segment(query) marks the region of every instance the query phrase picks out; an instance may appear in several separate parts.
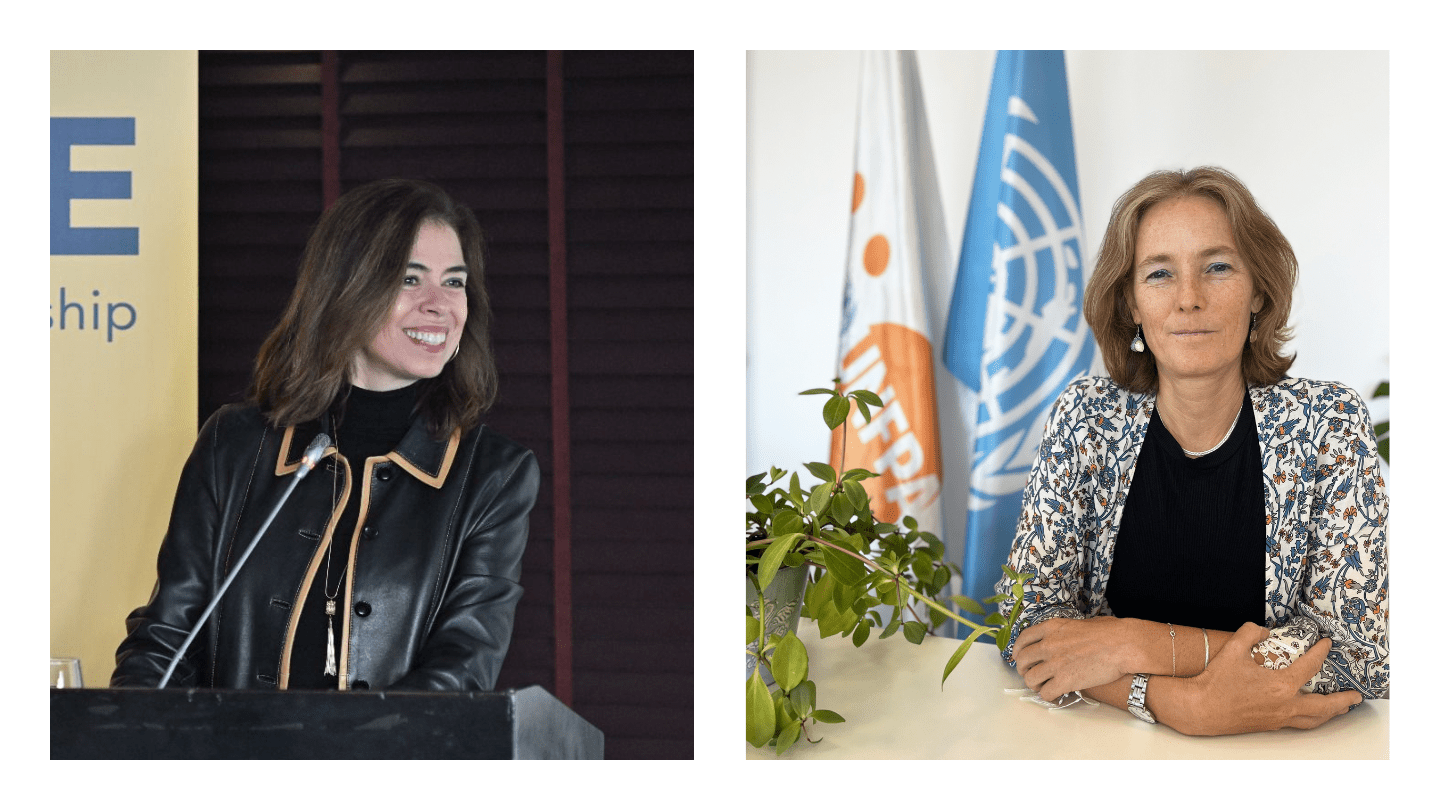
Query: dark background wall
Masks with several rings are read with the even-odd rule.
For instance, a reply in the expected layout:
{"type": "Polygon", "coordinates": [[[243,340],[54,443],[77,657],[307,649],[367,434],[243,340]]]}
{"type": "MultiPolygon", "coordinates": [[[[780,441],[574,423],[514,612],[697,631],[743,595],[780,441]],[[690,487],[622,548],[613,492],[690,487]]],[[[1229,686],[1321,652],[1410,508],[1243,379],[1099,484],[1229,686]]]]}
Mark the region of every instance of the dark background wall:
{"type": "Polygon", "coordinates": [[[514,639],[497,688],[542,684],[605,732],[609,758],[689,758],[693,756],[693,61],[691,52],[483,52],[316,52],[201,52],[200,62],[199,422],[224,403],[243,398],[254,356],[289,294],[305,240],[329,196],[373,179],[404,177],[434,181],[473,209],[489,237],[487,276],[494,312],[494,341],[501,378],[500,400],[485,421],[496,430],[536,451],[543,472],[542,490],[532,518],[514,639]],[[564,223],[563,265],[552,254],[551,227],[564,223]],[[569,333],[562,346],[551,344],[556,318],[569,333]]]}

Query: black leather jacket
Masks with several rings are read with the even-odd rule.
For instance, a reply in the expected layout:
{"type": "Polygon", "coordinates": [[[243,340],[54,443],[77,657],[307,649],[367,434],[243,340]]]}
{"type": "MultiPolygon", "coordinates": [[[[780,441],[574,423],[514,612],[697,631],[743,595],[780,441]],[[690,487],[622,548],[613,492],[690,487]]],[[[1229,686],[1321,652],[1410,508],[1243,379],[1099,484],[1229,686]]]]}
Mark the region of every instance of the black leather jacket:
{"type": "MultiPolygon", "coordinates": [[[[355,536],[336,540],[351,543],[351,560],[335,627],[340,689],[491,690],[509,645],[516,604],[521,594],[520,565],[541,475],[534,454],[484,427],[437,442],[418,419],[392,453],[364,460],[361,470],[332,450],[297,487],[178,666],[169,685],[241,689],[286,689],[296,620],[350,492],[349,474],[365,475],[355,536]],[[331,472],[339,462],[338,486],[331,472]]],[[[320,421],[281,430],[268,426],[256,408],[232,404],[216,412],[204,425],[182,473],[168,530],[159,553],[157,585],[148,604],[135,610],[127,620],[128,635],[119,648],[111,686],[156,686],[180,644],[280,497],[310,440],[327,425],[320,421]]]]}

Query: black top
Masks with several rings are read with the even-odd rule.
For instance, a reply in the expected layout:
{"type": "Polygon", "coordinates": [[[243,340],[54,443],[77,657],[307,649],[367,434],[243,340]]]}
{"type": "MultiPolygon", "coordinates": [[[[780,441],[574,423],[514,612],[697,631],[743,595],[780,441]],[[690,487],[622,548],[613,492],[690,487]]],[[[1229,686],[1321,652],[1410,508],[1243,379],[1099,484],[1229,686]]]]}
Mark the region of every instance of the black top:
{"type": "Polygon", "coordinates": [[[1253,410],[1247,394],[1233,433],[1215,452],[1190,460],[1162,422],[1158,407],[1154,410],[1125,505],[1105,597],[1116,616],[1233,632],[1247,620],[1264,626],[1265,520],[1261,456],[1253,410]]]}
{"type": "MultiPolygon", "coordinates": [[[[418,382],[403,388],[385,392],[374,392],[354,387],[340,397],[332,421],[333,441],[350,466],[350,494],[344,511],[332,535],[332,554],[328,564],[322,559],[299,619],[292,653],[288,689],[338,689],[338,675],[324,675],[327,638],[326,593],[335,594],[337,612],[334,618],[335,653],[337,665],[341,654],[343,612],[349,607],[344,604],[344,574],[348,566],[353,535],[359,510],[365,458],[387,454],[396,447],[409,429],[417,399],[418,382]]],[[[333,463],[320,468],[337,477],[333,463]]]]}

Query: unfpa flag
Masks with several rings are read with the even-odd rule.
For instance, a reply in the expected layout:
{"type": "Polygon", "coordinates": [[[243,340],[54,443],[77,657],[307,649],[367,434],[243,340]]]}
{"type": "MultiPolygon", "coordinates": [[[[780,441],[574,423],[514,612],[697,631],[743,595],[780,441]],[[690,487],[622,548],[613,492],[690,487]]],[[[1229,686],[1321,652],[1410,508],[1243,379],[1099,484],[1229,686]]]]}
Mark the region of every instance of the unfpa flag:
{"type": "MultiPolygon", "coordinates": [[[[881,475],[864,481],[877,520],[894,523],[913,515],[922,529],[939,534],[942,470],[932,354],[922,283],[922,268],[947,269],[949,258],[916,57],[913,52],[870,52],[864,56],[858,117],[854,185],[838,363],[841,390],[867,389],[879,395],[884,404],[867,425],[857,410],[851,413],[844,451],[843,468],[865,467],[881,475]]],[[[831,463],[838,469],[842,464],[841,426],[832,435],[831,463]]]]}
{"type": "Polygon", "coordinates": [[[1084,280],[1079,195],[1064,57],[1060,51],[1002,51],[997,55],[945,340],[944,363],[963,384],[974,438],[961,592],[977,601],[992,595],[1016,531],[1022,490],[1032,466],[1049,409],[1066,384],[1089,371],[1095,346],[1081,313],[1084,280]]]}

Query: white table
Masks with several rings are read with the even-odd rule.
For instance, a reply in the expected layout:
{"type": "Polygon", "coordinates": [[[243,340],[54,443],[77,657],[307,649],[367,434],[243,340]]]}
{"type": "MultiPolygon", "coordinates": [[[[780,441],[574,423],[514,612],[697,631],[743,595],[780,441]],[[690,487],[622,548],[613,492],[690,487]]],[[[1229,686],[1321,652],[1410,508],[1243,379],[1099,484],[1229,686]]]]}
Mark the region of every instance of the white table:
{"type": "MultiPolygon", "coordinates": [[[[817,724],[810,736],[824,740],[814,745],[801,738],[781,759],[1132,759],[1388,759],[1389,700],[1370,700],[1312,731],[1291,729],[1220,737],[1188,737],[1162,725],[1149,725],[1112,706],[1083,704],[1053,711],[1002,692],[1007,688],[1023,688],[1022,678],[1002,662],[994,646],[975,644],[940,689],[942,669],[960,641],[927,636],[922,646],[911,644],[899,633],[881,641],[874,633],[860,650],[838,635],[822,640],[813,621],[801,619],[799,634],[809,653],[811,678],[817,683],[817,707],[839,712],[847,722],[831,725],[817,724]]],[[[757,749],[744,742],[747,759],[775,759],[774,748],[757,749]]]]}

